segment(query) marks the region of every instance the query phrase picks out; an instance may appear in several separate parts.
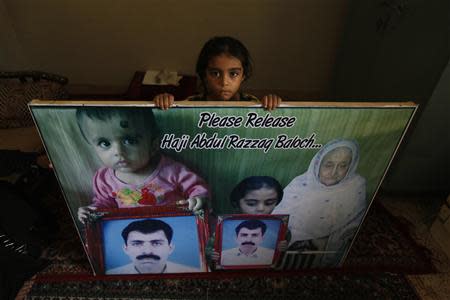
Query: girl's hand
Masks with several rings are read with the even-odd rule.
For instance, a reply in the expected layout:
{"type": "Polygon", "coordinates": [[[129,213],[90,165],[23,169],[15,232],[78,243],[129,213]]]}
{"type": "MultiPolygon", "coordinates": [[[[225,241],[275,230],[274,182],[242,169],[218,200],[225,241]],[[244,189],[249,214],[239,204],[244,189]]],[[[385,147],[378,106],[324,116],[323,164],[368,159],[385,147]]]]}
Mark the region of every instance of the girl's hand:
{"type": "Polygon", "coordinates": [[[78,219],[81,223],[86,224],[87,221],[90,213],[94,212],[96,208],[91,206],[86,206],[82,207],[79,207],[77,215],[78,215],[78,219]]]}
{"type": "Polygon", "coordinates": [[[219,253],[215,251],[213,251],[212,253],[211,251],[210,257],[211,261],[215,262],[216,263],[220,262],[219,261],[219,253]]]}
{"type": "Polygon", "coordinates": [[[159,94],[154,97],[153,100],[155,104],[155,106],[163,110],[167,110],[168,109],[173,105],[174,101],[174,97],[172,94],[166,93],[162,93],[164,94],[159,94]]]}
{"type": "Polygon", "coordinates": [[[204,201],[205,200],[199,197],[193,197],[195,198],[190,198],[186,200],[181,200],[177,201],[177,205],[184,205],[188,204],[188,209],[195,212],[199,210],[203,207],[204,201]]]}
{"type": "Polygon", "coordinates": [[[280,252],[285,252],[288,248],[288,244],[287,240],[282,240],[284,241],[280,241],[277,245],[277,250],[280,252]]]}
{"type": "Polygon", "coordinates": [[[273,94],[271,94],[264,96],[262,99],[262,106],[267,110],[272,110],[279,106],[282,101],[281,97],[278,96],[273,94]]]}

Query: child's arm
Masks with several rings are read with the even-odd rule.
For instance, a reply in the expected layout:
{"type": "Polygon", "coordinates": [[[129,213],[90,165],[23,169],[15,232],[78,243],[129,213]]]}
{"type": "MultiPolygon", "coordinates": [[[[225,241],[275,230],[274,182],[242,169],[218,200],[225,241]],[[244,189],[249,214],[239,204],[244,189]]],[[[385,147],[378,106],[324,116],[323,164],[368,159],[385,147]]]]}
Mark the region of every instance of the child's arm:
{"type": "Polygon", "coordinates": [[[189,210],[197,211],[203,208],[207,202],[209,195],[209,191],[205,181],[199,176],[180,163],[175,162],[172,166],[172,170],[173,174],[176,174],[176,185],[180,188],[185,198],[181,200],[176,204],[183,205],[189,204],[188,205],[189,210]]]}
{"type": "Polygon", "coordinates": [[[220,257],[219,253],[214,250],[209,253],[209,261],[215,264],[217,264],[219,261],[219,257],[220,257]]]}
{"type": "Polygon", "coordinates": [[[167,110],[168,109],[173,105],[174,101],[174,97],[172,94],[166,93],[162,93],[164,94],[160,94],[156,95],[153,99],[155,106],[163,110],[167,110]]]}
{"type": "Polygon", "coordinates": [[[287,250],[288,246],[288,242],[287,240],[283,240],[279,242],[278,242],[277,246],[277,250],[280,252],[285,252],[287,250]]]}
{"type": "Polygon", "coordinates": [[[78,212],[77,213],[78,219],[81,223],[85,225],[88,219],[90,214],[95,211],[96,207],[92,206],[83,206],[78,208],[78,212]]]}
{"type": "Polygon", "coordinates": [[[292,237],[291,231],[288,228],[286,234],[286,235],[284,240],[278,242],[277,247],[278,251],[283,252],[287,251],[289,243],[292,237]]]}
{"type": "Polygon", "coordinates": [[[270,111],[271,110],[273,110],[279,106],[282,101],[281,97],[278,96],[274,94],[270,94],[263,97],[261,103],[262,101],[262,106],[266,109],[270,111]]]}
{"type": "Polygon", "coordinates": [[[211,268],[215,268],[214,267],[219,261],[219,253],[215,251],[215,234],[214,232],[208,240],[205,249],[205,251],[206,259],[211,268]]]}
{"type": "Polygon", "coordinates": [[[204,205],[207,201],[207,199],[203,197],[195,197],[185,200],[180,200],[176,203],[179,205],[184,205],[188,204],[188,209],[192,211],[197,211],[203,208],[204,205]]]}

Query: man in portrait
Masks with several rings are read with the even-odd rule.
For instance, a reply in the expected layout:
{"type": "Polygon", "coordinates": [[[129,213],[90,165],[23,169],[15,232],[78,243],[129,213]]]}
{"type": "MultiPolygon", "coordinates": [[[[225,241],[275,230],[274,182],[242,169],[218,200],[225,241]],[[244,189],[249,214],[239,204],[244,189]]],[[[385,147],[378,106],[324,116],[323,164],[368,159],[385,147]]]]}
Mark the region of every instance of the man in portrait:
{"type": "Polygon", "coordinates": [[[131,260],[131,263],[114,269],[106,270],[106,274],[137,274],[160,273],[178,273],[201,272],[200,269],[195,268],[184,265],[171,262],[168,259],[176,247],[172,241],[173,231],[170,225],[163,221],[154,219],[146,219],[131,222],[123,229],[121,234],[124,241],[123,250],[131,260]]]}
{"type": "Polygon", "coordinates": [[[270,249],[260,246],[262,244],[267,227],[265,223],[256,219],[252,219],[241,222],[235,229],[237,247],[222,251],[221,256],[221,265],[268,265],[272,263],[274,253],[274,249],[270,249]]]}

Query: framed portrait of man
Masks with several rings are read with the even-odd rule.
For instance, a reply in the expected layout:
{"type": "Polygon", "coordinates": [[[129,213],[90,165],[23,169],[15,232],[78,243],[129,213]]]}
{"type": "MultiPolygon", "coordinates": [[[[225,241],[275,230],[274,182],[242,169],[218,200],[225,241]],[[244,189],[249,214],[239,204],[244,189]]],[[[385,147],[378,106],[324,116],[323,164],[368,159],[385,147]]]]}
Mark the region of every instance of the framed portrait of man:
{"type": "Polygon", "coordinates": [[[192,273],[206,272],[207,268],[204,259],[204,250],[206,231],[203,220],[198,216],[188,212],[152,213],[144,209],[119,209],[105,211],[99,210],[92,216],[86,224],[86,238],[88,246],[88,252],[96,274],[114,275],[163,274],[192,273]]]}
{"type": "Polygon", "coordinates": [[[287,225],[289,216],[285,215],[227,215],[225,216],[219,216],[216,231],[215,251],[219,253],[218,268],[225,269],[267,268],[272,268],[279,257],[281,244],[285,243],[287,225]]]}

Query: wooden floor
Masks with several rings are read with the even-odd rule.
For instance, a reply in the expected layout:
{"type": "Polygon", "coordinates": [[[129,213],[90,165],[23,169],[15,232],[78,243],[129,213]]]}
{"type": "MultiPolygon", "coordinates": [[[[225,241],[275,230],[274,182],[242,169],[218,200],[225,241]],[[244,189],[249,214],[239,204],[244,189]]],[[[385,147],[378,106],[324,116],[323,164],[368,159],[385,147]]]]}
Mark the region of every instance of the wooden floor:
{"type": "Polygon", "coordinates": [[[445,249],[435,239],[450,239],[450,234],[443,234],[432,237],[430,229],[438,214],[440,207],[439,203],[441,203],[446,199],[433,198],[427,199],[419,197],[415,198],[389,197],[383,197],[381,201],[386,208],[394,215],[404,217],[414,225],[413,238],[420,244],[431,250],[433,254],[434,264],[438,270],[438,274],[414,275],[409,275],[408,278],[416,290],[421,299],[450,299],[450,256],[447,254],[450,253],[450,249],[445,249]]]}

